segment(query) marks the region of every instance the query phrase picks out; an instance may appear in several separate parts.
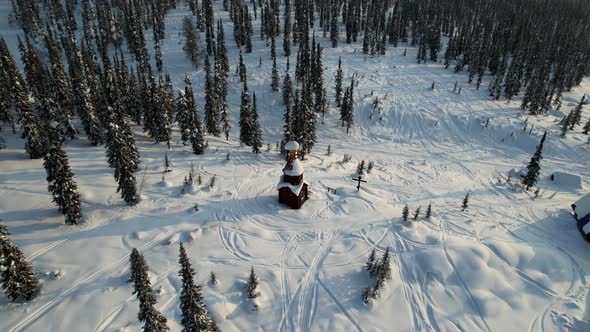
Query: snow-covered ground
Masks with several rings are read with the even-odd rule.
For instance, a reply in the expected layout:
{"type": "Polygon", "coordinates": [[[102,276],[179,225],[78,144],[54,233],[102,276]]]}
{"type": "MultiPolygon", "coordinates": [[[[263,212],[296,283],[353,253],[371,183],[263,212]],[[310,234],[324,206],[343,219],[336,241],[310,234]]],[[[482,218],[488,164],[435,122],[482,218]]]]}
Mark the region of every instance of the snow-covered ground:
{"type": "MultiPolygon", "coordinates": [[[[49,198],[42,161],[26,159],[22,139],[3,131],[9,148],[0,152],[0,215],[15,240],[40,274],[43,286],[40,296],[26,304],[13,304],[0,295],[0,331],[138,331],[141,326],[137,319],[138,303],[127,280],[129,272],[128,256],[135,246],[148,261],[153,288],[159,290],[157,306],[175,332],[180,330],[178,244],[184,242],[211,312],[223,331],[586,331],[590,329],[589,244],[579,235],[568,209],[590,186],[590,146],[579,131],[559,139],[556,115],[527,117],[534,130],[523,132],[526,116],[518,108],[520,101],[490,100],[485,79],[480,90],[466,83],[466,74],[455,74],[436,63],[416,64],[414,48],[388,49],[386,57],[364,57],[356,44],[324,49],[325,81],[332,96],[336,64],[341,56],[347,84],[355,74],[355,126],[348,135],[340,125],[338,109],[333,108],[317,126],[318,144],[303,163],[311,199],[298,211],[278,205],[276,186],[285,160],[273,147],[282,135],[282,95],[270,91],[271,52],[259,36],[256,20],[253,54],[245,54],[250,90],[256,92],[264,139],[273,149],[258,156],[237,142],[240,83],[234,72],[237,54],[227,13],[216,9],[216,17],[223,18],[232,69],[229,98],[233,129],[230,142],[210,136],[207,154],[198,157],[180,143],[180,134],[175,130],[172,148],[156,144],[135,127],[141,158],[142,201],[135,207],[124,206],[102,147],[91,147],[83,136],[65,146],[83,199],[84,223],[67,227],[49,198]],[[392,278],[379,298],[369,306],[362,303],[361,293],[371,280],[362,267],[373,247],[382,253],[388,246],[392,251],[392,278]],[[542,197],[535,199],[533,193],[514,189],[506,182],[509,171],[526,166],[544,130],[548,130],[540,183],[542,197]],[[258,311],[252,311],[242,292],[251,265],[260,277],[258,311]],[[547,177],[555,170],[582,175],[584,189],[556,186],[547,177]],[[411,212],[420,205],[423,211],[430,202],[434,206],[431,220],[401,222],[401,209],[408,203],[411,212]],[[180,198],[182,182],[193,163],[204,184],[180,198]],[[375,167],[358,192],[352,179],[359,161],[374,161],[375,167]],[[172,173],[162,173],[165,153],[174,164],[172,173]],[[214,288],[205,284],[211,270],[217,274],[219,282],[214,288]],[[382,121],[372,105],[375,95],[382,101],[382,121]],[[461,212],[461,201],[467,192],[472,193],[469,208],[461,212]],[[342,164],[344,153],[353,155],[353,161],[342,164]],[[461,95],[452,91],[456,80],[462,88],[461,95]],[[212,176],[217,177],[214,188],[206,186],[212,176]],[[60,279],[51,275],[61,270],[60,279]],[[328,144],[334,153],[326,155],[328,144]]],[[[194,71],[182,52],[181,21],[186,11],[178,9],[168,16],[163,50],[165,70],[170,73],[177,89],[187,73],[203,106],[203,69],[194,71]]],[[[587,81],[565,96],[563,110],[569,111],[590,87],[587,81]]],[[[1,20],[1,28],[15,54],[16,31],[1,20]]],[[[286,64],[280,41],[276,43],[281,76],[286,64]]],[[[5,17],[10,2],[3,1],[0,9],[5,17]]],[[[327,47],[330,41],[317,35],[316,39],[327,47]]]]}

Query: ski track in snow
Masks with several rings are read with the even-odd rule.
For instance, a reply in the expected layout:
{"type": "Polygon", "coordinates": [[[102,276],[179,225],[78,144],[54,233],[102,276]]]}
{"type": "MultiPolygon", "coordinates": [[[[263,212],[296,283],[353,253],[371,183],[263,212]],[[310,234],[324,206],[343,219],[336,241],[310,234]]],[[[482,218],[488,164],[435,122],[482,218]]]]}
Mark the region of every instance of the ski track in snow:
{"type": "Polygon", "coordinates": [[[484,329],[488,331],[492,331],[486,320],[482,314],[481,310],[477,302],[468,287],[456,266],[451,256],[448,251],[448,246],[446,237],[448,234],[447,230],[448,226],[445,219],[441,219],[441,240],[443,244],[444,253],[448,262],[452,268],[454,272],[458,278],[460,283],[468,298],[479,317],[478,317],[480,321],[475,324],[481,329],[484,329]]]}

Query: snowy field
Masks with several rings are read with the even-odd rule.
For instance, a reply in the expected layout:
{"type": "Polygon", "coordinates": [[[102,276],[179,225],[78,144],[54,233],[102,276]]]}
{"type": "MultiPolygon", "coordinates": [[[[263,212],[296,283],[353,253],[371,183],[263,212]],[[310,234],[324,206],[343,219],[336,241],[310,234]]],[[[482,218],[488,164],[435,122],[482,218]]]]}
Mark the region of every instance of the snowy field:
{"type": "MultiPolygon", "coordinates": [[[[254,22],[254,53],[245,55],[250,90],[256,92],[264,141],[272,147],[258,156],[238,144],[238,118],[241,84],[235,72],[238,50],[233,42],[233,26],[224,11],[216,10],[215,16],[223,18],[230,55],[229,101],[233,130],[229,141],[208,136],[209,149],[200,157],[181,144],[177,129],[170,150],[163,144],[155,144],[138,128],[134,128],[141,158],[138,182],[145,178],[140,204],[128,208],[120,198],[102,146],[92,148],[84,136],[65,145],[83,201],[84,222],[78,226],[66,226],[49,197],[42,160],[29,160],[18,137],[4,130],[8,148],[0,152],[0,217],[12,233],[12,238],[39,272],[43,287],[40,296],[26,304],[13,304],[0,295],[0,331],[140,331],[137,319],[138,303],[128,282],[130,250],[136,247],[148,261],[153,288],[159,290],[157,307],[168,319],[172,331],[180,331],[178,244],[184,242],[210,311],[223,331],[590,331],[589,244],[579,235],[568,207],[590,187],[590,145],[579,131],[559,139],[559,114],[527,118],[534,130],[523,132],[527,116],[519,110],[520,97],[511,102],[490,100],[485,79],[480,90],[467,83],[467,74],[456,74],[437,63],[415,64],[415,48],[389,48],[383,58],[364,57],[358,44],[328,48],[329,39],[316,35],[323,47],[324,78],[330,93],[331,110],[317,126],[318,143],[303,163],[311,199],[298,211],[278,204],[276,187],[285,160],[274,148],[282,136],[283,98],[270,90],[272,59],[268,46],[259,37],[259,20],[254,22]],[[362,303],[361,292],[372,281],[362,267],[373,247],[380,253],[391,248],[393,277],[379,298],[369,306],[362,303]],[[549,131],[542,163],[541,198],[507,184],[508,171],[526,166],[544,130],[549,131]],[[348,135],[340,125],[338,109],[333,105],[334,72],[341,56],[347,85],[355,74],[355,126],[348,135]],[[258,311],[252,311],[242,292],[251,265],[260,277],[258,311]],[[584,189],[556,185],[547,178],[554,170],[582,175],[584,189]],[[204,182],[197,190],[180,198],[181,185],[192,163],[204,182]],[[401,216],[403,205],[424,210],[432,202],[433,218],[403,223],[401,216]],[[352,181],[359,161],[374,161],[375,167],[359,192],[352,181]],[[173,171],[162,178],[165,153],[173,161],[173,171]],[[467,192],[472,193],[469,208],[461,212],[461,201],[467,192]],[[212,270],[220,281],[214,288],[205,284],[212,270]],[[381,100],[382,116],[371,106],[376,95],[381,100]],[[462,88],[461,95],[452,91],[456,80],[462,88]],[[350,163],[342,163],[344,153],[353,155],[350,163]],[[206,186],[213,175],[217,178],[213,189],[206,186]],[[61,270],[61,278],[51,276],[61,270]]],[[[202,110],[204,72],[194,70],[182,51],[181,20],[187,11],[179,9],[168,15],[163,50],[164,69],[171,74],[175,88],[182,88],[185,73],[191,78],[202,110]]],[[[1,1],[1,30],[16,55],[16,30],[5,23],[10,1],[1,1]]],[[[588,81],[564,96],[562,110],[569,111],[590,88],[588,81]]],[[[277,43],[279,69],[283,77],[282,37],[277,43]]],[[[586,108],[583,123],[590,113],[586,108]]]]}

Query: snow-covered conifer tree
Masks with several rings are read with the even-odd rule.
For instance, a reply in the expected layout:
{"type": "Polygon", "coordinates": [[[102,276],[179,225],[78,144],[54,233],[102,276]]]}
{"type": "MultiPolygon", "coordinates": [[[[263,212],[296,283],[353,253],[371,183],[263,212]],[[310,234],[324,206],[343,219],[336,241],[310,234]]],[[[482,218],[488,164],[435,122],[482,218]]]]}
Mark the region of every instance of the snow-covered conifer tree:
{"type": "Polygon", "coordinates": [[[182,243],[180,243],[179,263],[180,265],[179,276],[181,280],[182,288],[180,295],[180,306],[182,314],[181,324],[183,327],[182,332],[209,331],[218,331],[215,321],[209,316],[202,294],[202,286],[195,284],[194,277],[195,273],[191,265],[185,249],[182,243]]]}

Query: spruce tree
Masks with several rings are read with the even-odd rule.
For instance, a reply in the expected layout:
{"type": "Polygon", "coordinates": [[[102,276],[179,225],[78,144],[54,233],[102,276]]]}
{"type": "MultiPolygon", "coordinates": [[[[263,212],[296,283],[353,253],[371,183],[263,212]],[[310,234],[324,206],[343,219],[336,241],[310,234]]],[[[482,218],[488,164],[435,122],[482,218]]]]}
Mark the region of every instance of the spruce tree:
{"type": "Polygon", "coordinates": [[[425,218],[428,219],[431,217],[432,213],[432,203],[428,203],[430,204],[428,205],[425,218]]]}
{"type": "Polygon", "coordinates": [[[292,88],[293,83],[290,74],[290,62],[288,57],[287,59],[287,63],[284,80],[283,81],[282,93],[283,101],[285,106],[290,108],[293,96],[293,86],[292,88]]]}
{"type": "MultiPolygon", "coordinates": [[[[139,252],[136,248],[133,248],[131,253],[130,256],[130,276],[128,282],[133,282],[135,287],[139,285],[138,281],[137,283],[138,276],[141,272],[143,268],[141,264],[145,263],[144,262],[143,258],[139,252]]],[[[138,288],[134,288],[135,290],[133,291],[137,292],[138,288]]]]}
{"type": "MultiPolygon", "coordinates": [[[[465,211],[468,207],[470,195],[471,194],[467,193],[462,202],[462,211],[465,211]]],[[[528,188],[527,189],[528,191],[528,188]]]]}
{"type": "Polygon", "coordinates": [[[570,126],[570,130],[574,130],[576,125],[580,125],[581,124],[583,105],[585,104],[586,100],[586,95],[583,95],[581,99],[577,106],[575,108],[573,112],[573,113],[570,126]]]}
{"type": "Polygon", "coordinates": [[[285,0],[284,5],[284,36],[283,47],[284,55],[288,58],[291,54],[291,44],[292,40],[291,33],[291,9],[290,0],[285,0]]]}
{"type": "Polygon", "coordinates": [[[221,132],[219,127],[220,121],[220,116],[219,109],[216,104],[216,98],[215,87],[211,73],[211,68],[210,63],[208,55],[205,59],[205,100],[204,117],[205,127],[208,133],[215,136],[220,136],[221,132]]]}
{"type": "Polygon", "coordinates": [[[362,176],[363,175],[365,174],[365,161],[363,160],[358,164],[357,169],[357,174],[362,176]]]}
{"type": "Polygon", "coordinates": [[[275,39],[273,35],[272,40],[272,44],[271,48],[272,52],[272,66],[271,83],[272,91],[277,92],[280,90],[280,80],[277,67],[276,58],[275,43],[275,39]]]}
{"type": "Polygon", "coordinates": [[[193,151],[194,154],[199,155],[203,154],[205,149],[205,142],[203,136],[204,130],[198,111],[193,107],[193,119],[192,123],[190,127],[190,139],[193,151]]]}
{"type": "Polygon", "coordinates": [[[583,126],[583,130],[582,133],[586,135],[588,135],[590,132],[590,118],[589,118],[584,127],[583,126]]]}
{"type": "Polygon", "coordinates": [[[569,128],[573,121],[573,109],[568,115],[563,118],[560,124],[561,124],[560,135],[561,138],[565,138],[569,129],[569,128]]]}
{"type": "Polygon", "coordinates": [[[387,281],[392,279],[391,269],[390,262],[391,257],[389,247],[387,247],[385,252],[382,257],[380,262],[379,263],[379,272],[378,279],[382,281],[387,281]]]}
{"type": "Polygon", "coordinates": [[[246,287],[247,298],[249,299],[253,299],[257,297],[259,295],[256,293],[256,289],[259,283],[258,277],[256,275],[252,266],[251,268],[248,280],[246,287]]]}
{"type": "Polygon", "coordinates": [[[373,248],[368,258],[365,268],[372,276],[372,272],[376,263],[376,250],[373,248]]]}
{"type": "Polygon", "coordinates": [[[420,205],[415,211],[413,216],[413,220],[416,220],[414,221],[418,220],[420,213],[421,209],[420,205]]]}
{"type": "Polygon", "coordinates": [[[535,153],[531,159],[527,167],[527,173],[523,180],[523,184],[527,190],[536,185],[540,171],[540,163],[543,158],[542,155],[543,146],[546,139],[547,133],[545,132],[540,142],[537,146],[535,153]]]}
{"type": "Polygon", "coordinates": [[[195,284],[194,277],[195,273],[191,265],[185,249],[181,241],[180,245],[179,262],[180,266],[179,275],[182,284],[182,288],[180,296],[180,306],[182,314],[181,324],[183,327],[182,332],[211,331],[218,331],[215,321],[209,315],[203,299],[201,285],[195,284]]]}
{"type": "Polygon", "coordinates": [[[74,174],[72,172],[65,152],[62,148],[60,142],[52,142],[47,154],[44,159],[44,166],[47,172],[48,189],[52,197],[53,202],[58,206],[59,211],[63,213],[66,217],[65,222],[70,225],[78,223],[82,216],[81,207],[80,196],[77,191],[77,185],[73,178],[74,174]]]}
{"type": "Polygon", "coordinates": [[[209,284],[212,285],[216,285],[217,283],[217,279],[216,274],[212,271],[211,271],[209,280],[209,284]]]}
{"type": "Polygon", "coordinates": [[[205,145],[203,134],[203,128],[197,109],[191,82],[187,76],[185,79],[185,87],[183,96],[184,96],[182,107],[183,107],[183,113],[180,119],[176,121],[182,121],[181,129],[186,137],[191,143],[193,153],[199,155],[204,153],[205,145]]]}
{"type": "Polygon", "coordinates": [[[188,16],[183,19],[183,31],[185,38],[185,44],[183,48],[187,56],[196,70],[198,67],[199,52],[198,47],[198,32],[195,26],[191,17],[188,16]]]}
{"type": "Polygon", "coordinates": [[[262,146],[262,140],[261,136],[262,134],[259,122],[259,116],[257,111],[256,100],[256,95],[254,92],[253,96],[253,100],[251,114],[251,125],[250,129],[251,133],[251,139],[252,151],[258,155],[262,146]]]}
{"type": "Polygon", "coordinates": [[[114,169],[114,178],[118,183],[117,192],[120,192],[123,199],[129,205],[135,205],[137,201],[136,178],[134,173],[138,168],[138,154],[132,134],[124,119],[122,119],[117,123],[111,121],[107,135],[107,154],[109,163],[114,169]]]}
{"type": "Polygon", "coordinates": [[[167,324],[167,320],[155,307],[157,301],[153,293],[148,273],[148,266],[143,256],[138,253],[134,254],[132,250],[132,264],[134,261],[136,265],[132,265],[132,279],[134,282],[134,294],[136,294],[139,300],[140,310],[138,314],[138,320],[144,323],[143,331],[150,332],[162,332],[169,331],[167,324]]]}
{"type": "Polygon", "coordinates": [[[231,127],[229,117],[229,112],[227,102],[227,73],[224,68],[223,61],[224,61],[220,53],[215,60],[214,87],[216,99],[216,111],[220,116],[221,125],[221,129],[225,136],[226,140],[229,140],[229,135],[231,127]]]}
{"type": "Polygon", "coordinates": [[[405,222],[406,221],[408,220],[409,210],[409,209],[408,205],[405,205],[404,209],[403,207],[402,218],[405,222]]]}
{"type": "Polygon", "coordinates": [[[242,143],[248,146],[252,146],[252,113],[250,100],[250,96],[247,89],[247,85],[245,84],[242,94],[239,120],[240,134],[239,138],[242,143]]]}
{"type": "Polygon", "coordinates": [[[12,243],[8,237],[4,236],[0,236],[0,287],[11,301],[15,301],[21,298],[28,301],[34,298],[38,293],[40,289],[40,285],[35,272],[30,264],[17,246],[12,243]]]}
{"type": "MultiPolygon", "coordinates": [[[[179,130],[180,128],[181,139],[184,145],[186,145],[190,138],[190,128],[193,121],[193,111],[190,107],[189,103],[189,99],[186,92],[186,86],[185,90],[181,90],[178,97],[176,118],[175,119],[178,124],[179,130]]],[[[186,79],[188,80],[188,76],[186,79]]]]}
{"type": "Polygon", "coordinates": [[[216,60],[218,60],[221,66],[222,71],[225,77],[228,75],[230,67],[229,68],[228,51],[225,42],[225,38],[222,20],[220,19],[218,20],[217,43],[217,55],[216,60]]]}
{"type": "Polygon", "coordinates": [[[244,82],[245,83],[247,79],[247,70],[243,60],[243,57],[241,52],[240,50],[239,59],[238,69],[240,81],[244,82]]]}
{"type": "Polygon", "coordinates": [[[338,58],[338,68],[336,71],[336,106],[340,107],[341,105],[342,107],[342,80],[344,73],[343,75],[342,68],[342,57],[338,58]]]}
{"type": "Polygon", "coordinates": [[[43,126],[39,118],[35,112],[33,112],[26,87],[17,82],[16,83],[15,106],[21,120],[21,137],[25,139],[25,149],[31,159],[37,159],[43,157],[47,150],[46,137],[43,136],[43,126]]]}

